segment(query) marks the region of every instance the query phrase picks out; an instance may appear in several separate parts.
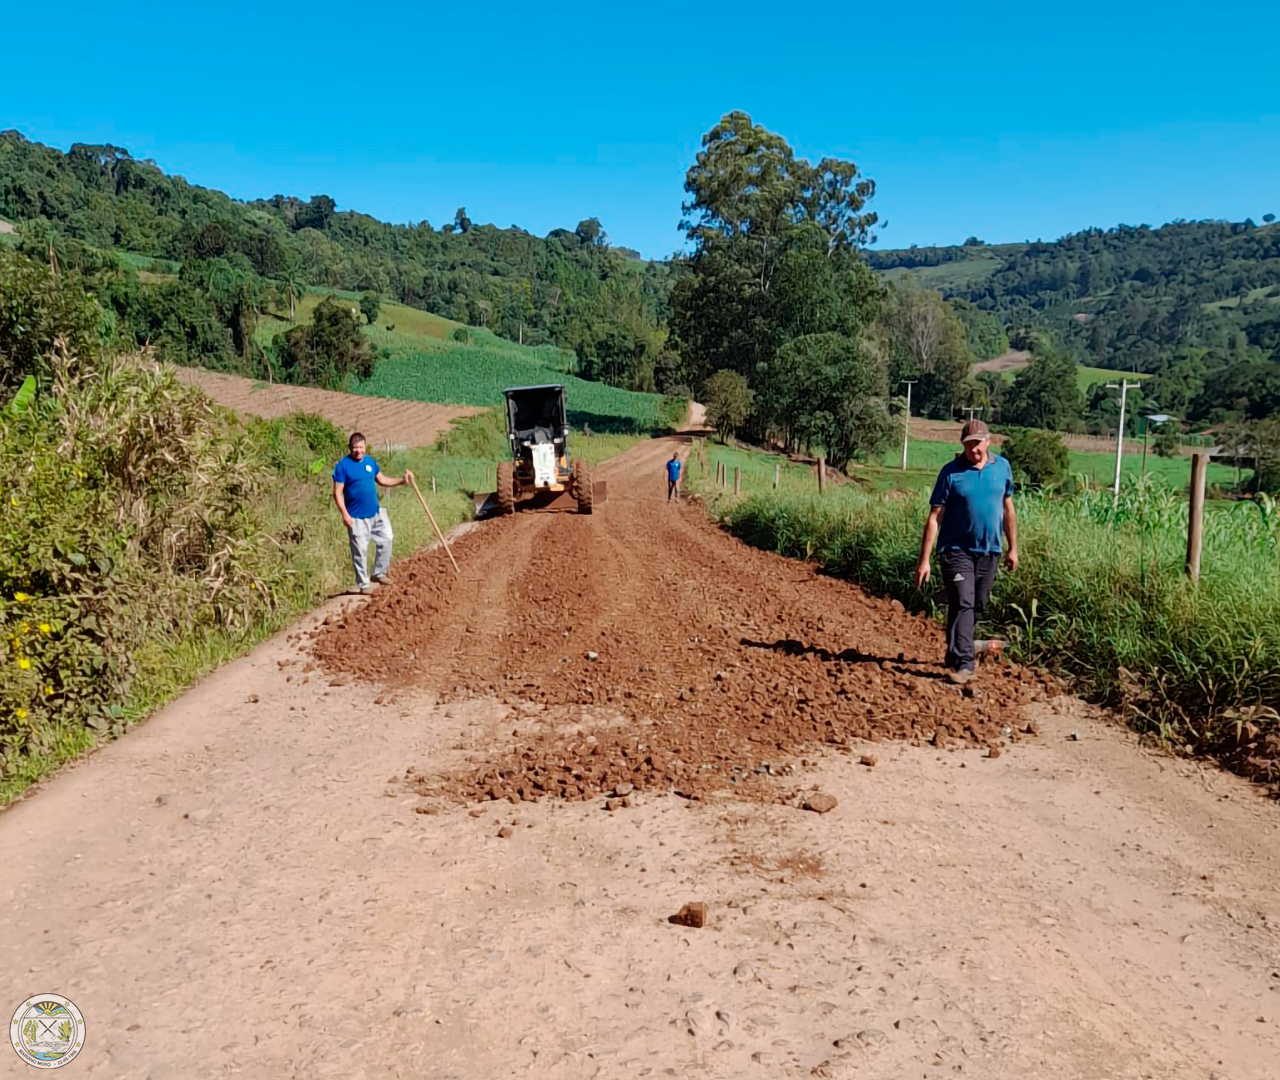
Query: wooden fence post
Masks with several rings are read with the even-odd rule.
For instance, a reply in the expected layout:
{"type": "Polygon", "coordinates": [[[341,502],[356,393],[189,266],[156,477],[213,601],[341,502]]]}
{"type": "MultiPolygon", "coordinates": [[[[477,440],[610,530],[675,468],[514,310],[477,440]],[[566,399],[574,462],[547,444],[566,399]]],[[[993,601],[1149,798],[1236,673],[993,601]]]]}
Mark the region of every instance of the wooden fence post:
{"type": "Polygon", "coordinates": [[[736,496],[740,495],[741,485],[740,467],[735,466],[734,475],[734,495],[736,496]]]}
{"type": "Polygon", "coordinates": [[[1192,454],[1190,500],[1188,526],[1188,539],[1186,571],[1193,582],[1198,582],[1200,571],[1203,531],[1203,516],[1208,456],[1202,452],[1192,454]]]}
{"type": "Polygon", "coordinates": [[[820,495],[825,494],[826,485],[825,464],[825,456],[819,456],[817,465],[818,473],[818,487],[820,495]]]}
{"type": "Polygon", "coordinates": [[[774,490],[779,489],[780,477],[780,463],[775,463],[773,486],[774,490]]]}
{"type": "Polygon", "coordinates": [[[433,473],[431,481],[432,491],[434,495],[437,490],[436,478],[433,473]]]}

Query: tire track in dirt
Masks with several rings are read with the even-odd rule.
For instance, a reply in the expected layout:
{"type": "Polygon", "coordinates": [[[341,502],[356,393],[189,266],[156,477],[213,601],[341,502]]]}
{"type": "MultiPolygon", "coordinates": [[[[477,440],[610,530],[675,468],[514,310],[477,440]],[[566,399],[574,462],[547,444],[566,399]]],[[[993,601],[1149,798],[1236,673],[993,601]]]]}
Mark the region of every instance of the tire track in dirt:
{"type": "Polygon", "coordinates": [[[941,630],[932,622],[796,562],[747,547],[711,524],[697,506],[666,504],[661,470],[674,442],[654,439],[607,464],[612,501],[591,516],[527,512],[477,528],[454,547],[464,575],[456,581],[442,552],[425,552],[398,566],[386,591],[318,634],[314,651],[326,668],[361,678],[362,661],[346,648],[353,631],[376,653],[390,656],[394,680],[460,698],[480,696],[576,712],[578,725],[540,726],[514,744],[489,748],[487,762],[462,775],[423,778],[423,790],[463,798],[535,799],[547,793],[578,800],[631,783],[635,788],[672,787],[694,796],[724,786],[755,790],[762,765],[778,766],[813,745],[847,747],[855,740],[894,739],[993,746],[1026,734],[1020,710],[1051,686],[1043,676],[1005,663],[986,666],[976,688],[956,688],[943,678],[941,630]]]}

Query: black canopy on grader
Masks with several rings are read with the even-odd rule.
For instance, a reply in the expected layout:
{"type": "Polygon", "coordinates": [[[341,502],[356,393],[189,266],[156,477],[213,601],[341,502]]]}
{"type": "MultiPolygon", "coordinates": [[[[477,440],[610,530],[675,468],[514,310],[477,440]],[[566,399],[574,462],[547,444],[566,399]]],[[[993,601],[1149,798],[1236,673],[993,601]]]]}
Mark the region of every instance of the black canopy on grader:
{"type": "Polygon", "coordinates": [[[563,384],[541,385],[505,389],[508,440],[511,458],[497,463],[497,491],[476,498],[477,517],[511,514],[518,508],[551,509],[575,502],[579,513],[590,514],[596,502],[605,500],[605,484],[594,482],[591,467],[583,461],[571,461],[568,448],[568,428],[563,384]]]}

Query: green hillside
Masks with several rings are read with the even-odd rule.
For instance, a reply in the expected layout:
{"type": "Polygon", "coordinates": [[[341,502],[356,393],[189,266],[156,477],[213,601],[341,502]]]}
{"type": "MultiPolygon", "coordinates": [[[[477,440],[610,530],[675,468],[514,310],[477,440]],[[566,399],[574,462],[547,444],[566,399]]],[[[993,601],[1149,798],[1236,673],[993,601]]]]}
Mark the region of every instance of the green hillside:
{"type": "Polygon", "coordinates": [[[1084,366],[1154,375],[1153,394],[1164,408],[1188,420],[1214,422],[1233,416],[1260,419],[1280,410],[1280,224],[1208,221],[1087,230],[1050,242],[986,246],[975,242],[967,245],[866,252],[868,265],[887,278],[911,275],[921,284],[999,318],[1015,347],[1032,332],[1047,331],[1064,343],[1084,366]]]}
{"type": "Polygon", "coordinates": [[[99,275],[109,268],[135,273],[137,284],[160,287],[161,293],[138,292],[131,281],[109,282],[100,293],[116,310],[118,327],[176,361],[252,373],[261,360],[244,356],[244,312],[263,307],[261,296],[226,297],[225,293],[247,286],[257,291],[289,282],[356,293],[370,291],[457,323],[484,326],[505,339],[567,347],[579,354],[581,373],[642,390],[668,389],[656,384],[664,369],[664,319],[672,272],[665,263],[638,260],[611,247],[602,224],[593,217],[538,237],[516,227],[501,228],[472,221],[462,206],[449,222],[391,224],[352,210],[340,210],[327,194],[304,199],[281,195],[246,203],[176,177],[114,145],[73,144],[66,152],[31,141],[15,130],[0,132],[0,216],[15,220],[34,256],[51,244],[60,265],[99,275]]]}
{"type": "MultiPolygon", "coordinates": [[[[502,402],[502,389],[515,385],[558,383],[565,385],[570,424],[600,432],[651,432],[677,425],[683,405],[654,394],[630,391],[578,378],[574,353],[551,346],[523,346],[503,339],[482,328],[469,327],[402,304],[383,303],[375,324],[362,328],[378,356],[372,377],[355,380],[348,389],[364,394],[445,404],[493,406],[502,402]]],[[[303,295],[297,306],[298,324],[306,325],[318,305],[329,296],[357,305],[360,294],[330,290],[315,290],[303,295]]],[[[274,312],[260,321],[256,332],[263,344],[290,326],[287,320],[274,312]]]]}

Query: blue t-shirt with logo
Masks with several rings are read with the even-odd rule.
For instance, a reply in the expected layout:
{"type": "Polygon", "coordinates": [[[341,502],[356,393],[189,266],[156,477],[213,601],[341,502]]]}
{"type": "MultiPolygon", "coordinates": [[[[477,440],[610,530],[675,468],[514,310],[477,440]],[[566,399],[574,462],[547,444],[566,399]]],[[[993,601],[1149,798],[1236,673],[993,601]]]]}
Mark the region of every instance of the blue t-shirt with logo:
{"type": "Polygon", "coordinates": [[[937,547],[938,551],[961,551],[973,554],[999,554],[1002,549],[1003,504],[1005,497],[1013,494],[1012,471],[1007,459],[988,451],[988,460],[982,469],[972,465],[962,453],[940,470],[930,501],[932,506],[943,506],[944,510],[937,547]]]}
{"type": "Polygon", "coordinates": [[[348,455],[338,462],[333,473],[333,482],[343,484],[344,501],[348,514],[353,518],[366,519],[376,517],[380,510],[375,479],[380,470],[375,460],[368,454],[358,463],[348,455]]]}
{"type": "Polygon", "coordinates": [[[673,482],[678,481],[680,474],[682,463],[678,460],[669,460],[666,464],[666,469],[669,480],[673,482]]]}

